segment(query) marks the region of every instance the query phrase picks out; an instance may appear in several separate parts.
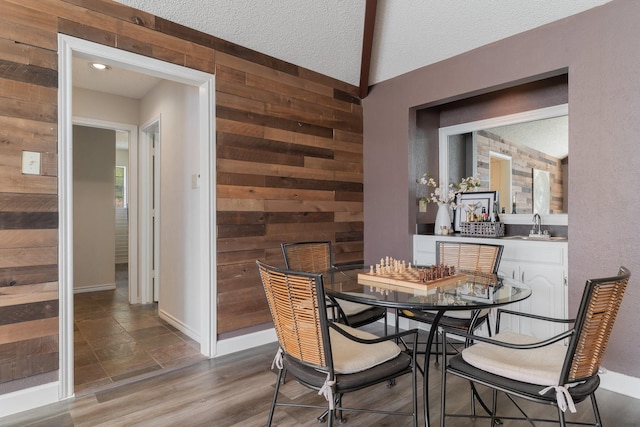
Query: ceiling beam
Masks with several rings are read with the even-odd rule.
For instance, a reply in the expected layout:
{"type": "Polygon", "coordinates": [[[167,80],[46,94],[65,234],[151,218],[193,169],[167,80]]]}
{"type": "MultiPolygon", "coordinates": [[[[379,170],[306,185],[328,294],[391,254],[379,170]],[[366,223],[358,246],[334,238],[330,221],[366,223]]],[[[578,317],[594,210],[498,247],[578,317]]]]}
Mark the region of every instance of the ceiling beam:
{"type": "Polygon", "coordinates": [[[360,99],[364,99],[368,94],[368,87],[371,59],[372,48],[377,6],[377,0],[366,0],[363,35],[363,41],[360,76],[359,95],[360,99]]]}

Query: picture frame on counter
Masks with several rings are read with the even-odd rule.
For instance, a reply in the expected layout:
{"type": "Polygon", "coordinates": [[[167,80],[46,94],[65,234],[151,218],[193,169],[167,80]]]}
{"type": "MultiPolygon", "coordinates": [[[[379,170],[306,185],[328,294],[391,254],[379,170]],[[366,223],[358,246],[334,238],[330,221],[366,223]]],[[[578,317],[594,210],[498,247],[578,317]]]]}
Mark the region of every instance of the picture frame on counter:
{"type": "Polygon", "coordinates": [[[458,206],[455,210],[454,223],[454,230],[458,232],[460,231],[460,225],[466,218],[466,213],[470,208],[472,206],[477,206],[476,213],[481,213],[483,206],[489,215],[489,219],[493,217],[493,210],[496,199],[496,191],[486,191],[482,192],[471,192],[458,194],[458,206]]]}

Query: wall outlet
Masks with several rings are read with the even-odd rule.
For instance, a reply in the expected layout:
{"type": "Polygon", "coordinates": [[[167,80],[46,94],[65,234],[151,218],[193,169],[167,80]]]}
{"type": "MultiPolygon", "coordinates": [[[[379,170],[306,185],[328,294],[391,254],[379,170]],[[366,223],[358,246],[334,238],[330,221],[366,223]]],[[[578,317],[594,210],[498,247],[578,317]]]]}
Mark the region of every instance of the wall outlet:
{"type": "Polygon", "coordinates": [[[40,175],[41,163],[41,153],[37,152],[23,151],[22,154],[22,174],[40,175]]]}

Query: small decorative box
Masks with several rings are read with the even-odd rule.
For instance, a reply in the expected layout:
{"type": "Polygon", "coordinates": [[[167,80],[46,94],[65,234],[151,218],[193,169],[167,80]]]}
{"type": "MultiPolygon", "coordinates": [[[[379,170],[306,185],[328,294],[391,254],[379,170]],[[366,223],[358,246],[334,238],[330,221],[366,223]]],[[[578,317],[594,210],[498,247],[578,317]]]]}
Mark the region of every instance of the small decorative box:
{"type": "Polygon", "coordinates": [[[460,227],[460,231],[461,235],[467,236],[484,237],[500,237],[504,236],[504,224],[500,222],[461,222],[460,227]]]}

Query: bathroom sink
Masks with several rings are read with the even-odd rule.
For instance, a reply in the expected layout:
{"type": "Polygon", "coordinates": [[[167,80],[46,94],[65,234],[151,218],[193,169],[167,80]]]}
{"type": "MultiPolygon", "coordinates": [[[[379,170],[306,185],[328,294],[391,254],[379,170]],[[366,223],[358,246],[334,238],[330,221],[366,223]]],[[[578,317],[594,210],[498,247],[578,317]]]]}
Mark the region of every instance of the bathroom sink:
{"type": "Polygon", "coordinates": [[[542,237],[523,235],[513,235],[511,236],[505,236],[501,238],[503,239],[514,240],[523,240],[544,241],[566,241],[567,239],[566,237],[558,236],[542,237]]]}

